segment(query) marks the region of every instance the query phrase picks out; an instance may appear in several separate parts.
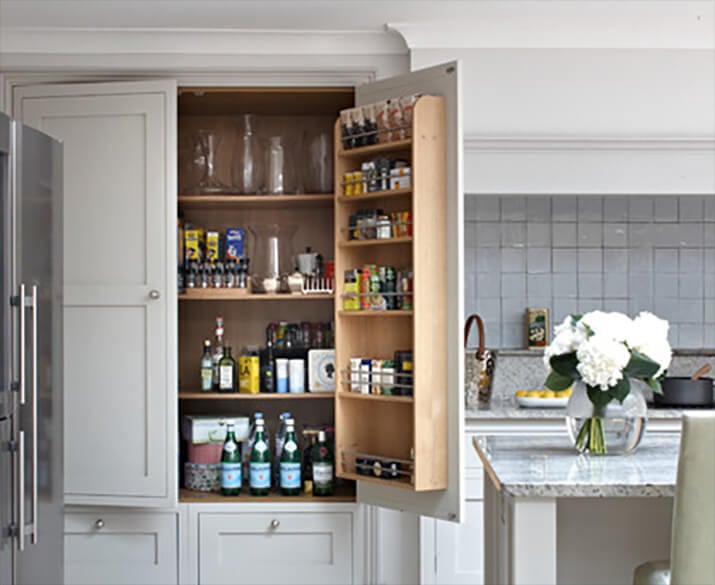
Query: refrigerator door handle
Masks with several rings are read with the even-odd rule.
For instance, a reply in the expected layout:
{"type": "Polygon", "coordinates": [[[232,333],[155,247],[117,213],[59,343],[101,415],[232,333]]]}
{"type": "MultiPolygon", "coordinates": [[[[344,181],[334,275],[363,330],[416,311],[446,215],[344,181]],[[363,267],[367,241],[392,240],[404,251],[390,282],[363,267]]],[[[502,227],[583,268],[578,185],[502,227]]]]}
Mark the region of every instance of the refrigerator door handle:
{"type": "Polygon", "coordinates": [[[20,404],[24,405],[26,401],[25,370],[26,362],[26,353],[25,310],[26,305],[25,290],[25,283],[20,283],[19,288],[18,302],[17,304],[19,311],[19,365],[18,380],[20,404]]]}
{"type": "Polygon", "coordinates": [[[32,475],[31,507],[32,513],[32,537],[31,542],[36,545],[38,541],[38,480],[37,476],[38,468],[38,403],[38,345],[37,341],[38,321],[38,286],[33,284],[32,289],[32,372],[31,377],[32,399],[32,475]]]}
{"type": "Polygon", "coordinates": [[[24,431],[19,431],[18,436],[17,464],[18,484],[18,497],[16,498],[17,506],[17,545],[18,551],[23,552],[25,548],[25,501],[24,497],[25,487],[25,435],[24,431]]]}

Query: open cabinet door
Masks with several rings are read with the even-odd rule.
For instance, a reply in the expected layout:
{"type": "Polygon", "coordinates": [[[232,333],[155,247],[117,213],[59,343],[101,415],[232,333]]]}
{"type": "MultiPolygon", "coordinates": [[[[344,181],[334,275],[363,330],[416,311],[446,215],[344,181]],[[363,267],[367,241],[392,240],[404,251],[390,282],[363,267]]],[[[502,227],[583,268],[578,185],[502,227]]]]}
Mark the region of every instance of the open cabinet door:
{"type": "Polygon", "coordinates": [[[64,371],[64,487],[66,504],[149,506],[177,504],[176,446],[176,82],[169,80],[135,82],[37,85],[14,88],[14,117],[62,141],[64,151],[63,266],[64,371]]]}
{"type": "MultiPolygon", "coordinates": [[[[356,452],[353,475],[342,470],[343,475],[357,480],[358,502],[458,522],[463,518],[463,374],[464,362],[462,345],[463,301],[463,220],[461,90],[458,61],[357,87],[356,106],[407,95],[442,96],[420,98],[414,110],[413,138],[404,145],[405,156],[411,156],[413,178],[411,200],[413,219],[412,261],[414,268],[414,310],[404,319],[412,319],[411,337],[397,333],[386,322],[398,323],[399,319],[377,319],[345,318],[345,312],[337,311],[336,339],[342,330],[345,337],[337,340],[336,350],[341,361],[360,352],[388,355],[389,341],[398,346],[410,339],[414,349],[414,397],[404,397],[407,406],[392,397],[385,397],[382,403],[362,406],[373,401],[368,395],[360,401],[351,396],[338,396],[336,402],[336,425],[339,441],[337,457],[344,457],[340,450],[356,452]],[[369,446],[385,455],[412,461],[412,476],[406,482],[364,478],[360,475],[361,457],[369,446]],[[406,408],[412,408],[412,421],[398,429],[406,408]],[[379,442],[374,437],[381,433],[390,437],[379,442]],[[362,426],[356,432],[351,426],[362,426]]],[[[385,245],[371,258],[353,251],[345,253],[348,243],[338,250],[344,261],[336,261],[336,273],[361,261],[399,263],[398,253],[387,252],[385,245]]],[[[349,213],[336,207],[336,234],[349,213]]],[[[336,161],[352,155],[356,161],[361,156],[339,149],[336,161]]],[[[366,157],[381,147],[377,145],[364,147],[366,157]]]]}

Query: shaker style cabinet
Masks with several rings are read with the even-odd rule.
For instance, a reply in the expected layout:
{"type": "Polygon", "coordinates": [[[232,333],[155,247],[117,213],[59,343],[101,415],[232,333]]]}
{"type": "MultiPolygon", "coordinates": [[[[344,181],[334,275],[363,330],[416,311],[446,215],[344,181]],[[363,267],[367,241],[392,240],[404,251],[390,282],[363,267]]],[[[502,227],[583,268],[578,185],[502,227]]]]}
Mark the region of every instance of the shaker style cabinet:
{"type": "Polygon", "coordinates": [[[14,114],[18,119],[64,142],[64,287],[65,433],[64,440],[65,502],[69,504],[150,505],[175,505],[177,489],[176,467],[175,334],[175,127],[176,93],[174,81],[31,86],[14,89],[14,114]]]}

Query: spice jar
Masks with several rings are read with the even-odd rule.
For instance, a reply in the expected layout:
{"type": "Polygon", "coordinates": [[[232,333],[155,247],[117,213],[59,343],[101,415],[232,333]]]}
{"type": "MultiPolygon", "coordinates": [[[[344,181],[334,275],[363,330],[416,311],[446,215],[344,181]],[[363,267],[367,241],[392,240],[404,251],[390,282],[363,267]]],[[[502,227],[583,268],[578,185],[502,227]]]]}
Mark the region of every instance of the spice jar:
{"type": "Polygon", "coordinates": [[[378,216],[376,227],[377,234],[377,239],[388,239],[391,237],[392,229],[392,224],[390,219],[388,215],[383,214],[378,216]]]}

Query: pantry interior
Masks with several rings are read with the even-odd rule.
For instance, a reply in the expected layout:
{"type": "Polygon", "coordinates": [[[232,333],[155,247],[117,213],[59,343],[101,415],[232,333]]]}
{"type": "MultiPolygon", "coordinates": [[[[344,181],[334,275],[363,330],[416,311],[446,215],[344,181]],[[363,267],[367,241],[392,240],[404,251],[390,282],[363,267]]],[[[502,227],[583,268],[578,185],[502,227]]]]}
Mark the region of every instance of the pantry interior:
{"type": "MultiPolygon", "coordinates": [[[[301,427],[327,426],[335,429],[335,466],[339,484],[330,500],[348,502],[356,500],[354,479],[417,491],[442,490],[447,487],[446,370],[446,223],[445,104],[440,96],[422,96],[415,105],[412,129],[401,139],[348,149],[341,144],[339,112],[354,105],[353,87],[180,87],[178,94],[178,213],[184,225],[196,225],[225,235],[226,229],[267,224],[294,226],[293,251],[310,249],[335,262],[334,293],[303,294],[252,292],[252,288],[188,288],[178,296],[178,415],[245,417],[262,410],[274,437],[279,413],[289,411],[301,427]],[[215,317],[224,317],[225,342],[237,356],[242,347],[264,346],[268,322],[334,322],[336,393],[230,393],[200,392],[198,360],[203,339],[212,339],[215,317]],[[244,114],[255,114],[260,136],[282,135],[286,160],[285,195],[220,193],[198,193],[194,143],[199,129],[221,138],[215,162],[215,176],[229,186],[237,166],[232,156],[239,144],[244,114]],[[343,310],[343,273],[367,264],[409,267],[413,270],[413,307],[406,310],[359,311],[343,310]],[[396,350],[411,350],[414,356],[413,395],[384,395],[351,391],[349,363],[356,355],[390,360],[396,350]],[[378,156],[406,159],[412,168],[412,187],[346,195],[344,175],[378,156]],[[365,207],[377,207],[386,212],[411,211],[413,235],[379,239],[349,239],[349,218],[365,207]],[[317,192],[301,161],[311,136],[327,133],[334,151],[332,192],[317,192]],[[376,466],[398,463],[400,472],[389,477],[365,468],[365,460],[376,466]]],[[[233,499],[181,488],[180,502],[233,501],[257,501],[249,497],[233,499]]],[[[182,470],[187,456],[185,443],[180,452],[182,470]]],[[[270,502],[288,498],[274,493],[270,502]]],[[[302,493],[300,499],[312,499],[310,494],[302,493]]]]}

